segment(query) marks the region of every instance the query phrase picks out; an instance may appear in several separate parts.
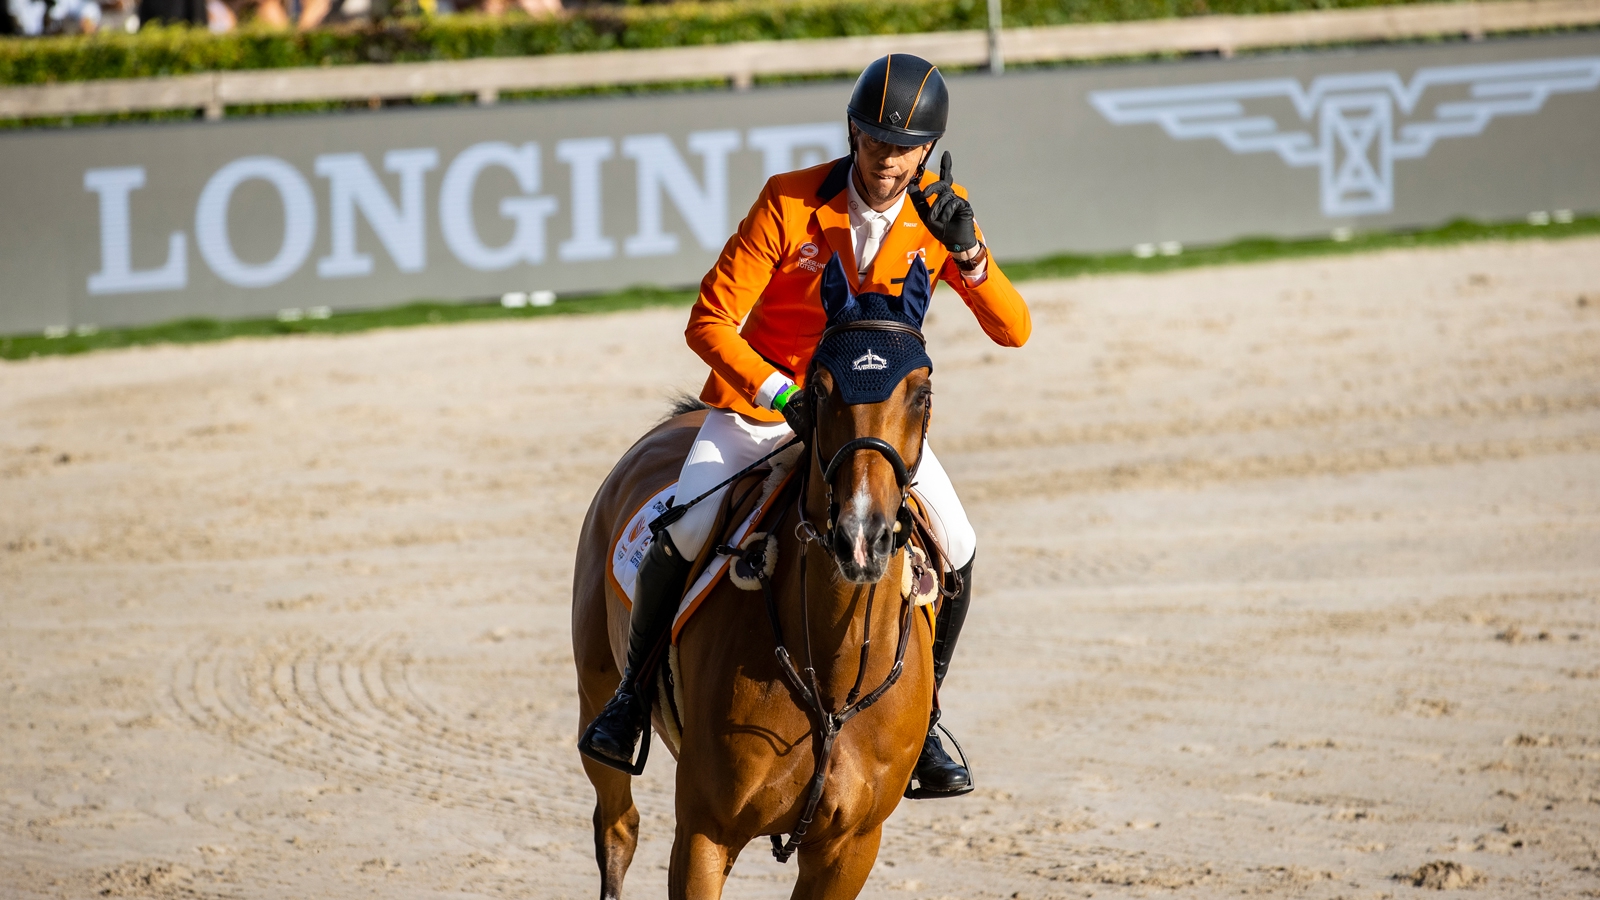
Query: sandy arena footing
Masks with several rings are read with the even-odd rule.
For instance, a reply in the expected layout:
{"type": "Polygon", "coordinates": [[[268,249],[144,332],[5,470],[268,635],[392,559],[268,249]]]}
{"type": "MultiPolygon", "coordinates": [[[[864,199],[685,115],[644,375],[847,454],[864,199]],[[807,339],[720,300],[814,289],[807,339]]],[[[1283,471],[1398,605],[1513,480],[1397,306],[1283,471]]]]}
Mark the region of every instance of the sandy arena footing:
{"type": "MultiPolygon", "coordinates": [[[[1034,341],[1016,353],[991,346],[952,293],[938,297],[930,330],[937,396],[932,437],[980,532],[976,605],[945,693],[948,721],[974,758],[980,789],[967,799],[902,804],[865,893],[884,898],[1237,897],[1377,898],[1464,887],[1483,897],[1600,897],[1600,240],[1499,244],[1023,285],[1036,317],[1034,341]]],[[[597,887],[588,822],[593,799],[579,766],[567,611],[575,533],[593,491],[618,455],[664,412],[672,388],[696,389],[704,369],[680,341],[683,309],[137,350],[0,365],[0,895],[22,898],[589,897],[597,887]]],[[[662,752],[639,783],[644,832],[628,895],[664,892],[674,766],[662,752]]],[[[754,844],[738,863],[728,897],[786,897],[794,873],[754,844]]]]}

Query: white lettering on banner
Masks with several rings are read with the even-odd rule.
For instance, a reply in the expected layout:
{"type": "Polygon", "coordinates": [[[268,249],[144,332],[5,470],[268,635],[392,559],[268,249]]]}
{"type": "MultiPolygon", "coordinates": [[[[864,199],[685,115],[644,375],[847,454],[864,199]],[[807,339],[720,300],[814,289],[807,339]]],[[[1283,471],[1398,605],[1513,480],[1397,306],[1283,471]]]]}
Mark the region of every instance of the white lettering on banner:
{"type": "Polygon", "coordinates": [[[667,135],[662,134],[630,136],[622,141],[622,153],[636,161],[637,185],[638,232],[625,240],[624,249],[628,256],[654,256],[675,254],[679,247],[677,235],[663,231],[661,193],[669,194],[702,249],[717,250],[727,238],[727,155],[740,147],[740,134],[732,130],[691,132],[687,142],[690,149],[703,157],[703,184],[697,185],[694,177],[667,135]]]}
{"type": "Polygon", "coordinates": [[[229,284],[241,287],[264,287],[279,283],[297,271],[310,254],[316,233],[316,209],[310,186],[297,169],[279,158],[266,156],[240,158],[224,166],[213,175],[202,191],[196,208],[195,235],[200,254],[215,274],[229,284]],[[253,179],[265,180],[276,189],[284,208],[284,235],[277,254],[266,263],[254,265],[243,262],[234,251],[228,232],[228,208],[238,185],[253,179]]]}
{"type": "Polygon", "coordinates": [[[555,155],[571,168],[571,207],[572,237],[560,245],[558,252],[561,260],[571,262],[611,259],[616,255],[616,243],[602,234],[602,219],[601,164],[614,155],[614,144],[610,138],[565,139],[556,144],[555,155]]]}
{"type": "Polygon", "coordinates": [[[441,183],[439,202],[441,228],[445,242],[463,264],[480,271],[501,271],[522,262],[540,265],[546,258],[546,219],[556,211],[559,202],[554,197],[534,195],[540,188],[540,162],[538,144],[530,142],[517,147],[505,142],[484,142],[469,147],[453,160],[441,183]],[[500,248],[489,248],[482,242],[472,215],[474,189],[481,173],[490,166],[499,166],[511,172],[525,196],[503,197],[499,203],[500,214],[516,223],[512,239],[500,248]]]}
{"type": "Polygon", "coordinates": [[[180,230],[169,235],[167,261],[155,269],[134,270],[132,264],[129,194],[145,185],[147,173],[143,167],[119,167],[86,170],[84,177],[85,190],[99,194],[101,269],[88,277],[87,288],[90,295],[99,295],[184,289],[187,283],[186,239],[180,230]]]}
{"type": "Polygon", "coordinates": [[[748,147],[763,152],[763,177],[767,178],[801,168],[807,168],[848,154],[848,133],[843,121],[798,125],[755,128],[749,130],[747,138],[748,147]],[[807,149],[796,162],[795,150],[807,149]]]}
{"type": "MultiPolygon", "coordinates": [[[[680,252],[680,236],[666,229],[664,195],[675,206],[700,250],[716,251],[728,237],[729,156],[743,145],[761,153],[766,177],[806,165],[847,152],[845,128],[835,122],[749,129],[747,142],[735,129],[689,132],[684,145],[702,159],[698,178],[669,135],[632,135],[621,140],[622,154],[635,162],[637,231],[622,243],[628,257],[656,257],[680,252]]],[[[259,155],[233,160],[215,172],[201,191],[195,210],[195,241],[200,256],[220,280],[237,287],[268,288],[296,275],[312,253],[318,229],[317,201],[305,174],[281,158],[259,155]],[[256,179],[274,188],[284,209],[284,234],[275,255],[264,264],[242,260],[228,232],[229,212],[238,186],[256,179]]],[[[560,208],[557,197],[539,193],[543,187],[539,144],[492,141],[471,145],[453,158],[439,185],[439,226],[446,245],[463,266],[486,273],[547,262],[550,221],[560,208]],[[522,193],[499,198],[498,214],[514,223],[511,239],[499,247],[486,246],[473,215],[474,191],[485,170],[496,167],[509,171],[522,193]]],[[[427,269],[426,174],[439,166],[440,154],[433,147],[390,150],[383,155],[384,170],[398,177],[398,199],[362,153],[335,153],[316,156],[312,169],[328,182],[330,252],[317,261],[316,274],[325,279],[371,276],[375,268],[373,257],[358,248],[357,216],[364,218],[401,273],[418,273],[427,269]]],[[[185,232],[170,233],[166,261],[156,268],[135,269],[131,245],[133,192],[146,185],[146,168],[131,166],[85,170],[84,187],[99,196],[100,269],[87,276],[90,295],[181,290],[189,286],[185,232]]],[[[562,263],[616,259],[617,241],[603,233],[603,164],[617,155],[617,142],[608,136],[557,141],[553,154],[570,169],[571,234],[556,250],[562,263]]]]}
{"type": "Polygon", "coordinates": [[[384,154],[384,170],[400,175],[401,201],[398,208],[361,153],[326,154],[316,157],[315,173],[330,180],[330,228],[333,252],[317,262],[318,276],[327,278],[371,275],[373,268],[372,256],[356,250],[355,211],[358,207],[401,272],[420,272],[426,268],[426,240],[423,186],[424,174],[438,165],[438,152],[431,148],[391,150],[384,154]]]}

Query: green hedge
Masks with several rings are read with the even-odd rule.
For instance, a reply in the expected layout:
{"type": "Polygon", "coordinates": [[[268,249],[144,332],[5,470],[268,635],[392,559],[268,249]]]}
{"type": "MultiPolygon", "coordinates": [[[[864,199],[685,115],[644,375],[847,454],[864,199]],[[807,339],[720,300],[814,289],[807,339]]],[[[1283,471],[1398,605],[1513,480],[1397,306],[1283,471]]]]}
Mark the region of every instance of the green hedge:
{"type": "MultiPolygon", "coordinates": [[[[497,19],[474,15],[392,21],[365,27],[343,27],[300,33],[247,28],[221,36],[180,26],[146,29],[137,34],[105,33],[83,36],[0,39],[0,85],[154,76],[208,71],[526,55],[625,48],[690,46],[742,41],[981,29],[986,23],[986,0],[734,0],[727,1],[584,7],[554,18],[531,19],[519,14],[497,19]]],[[[1007,27],[1197,16],[1215,13],[1244,14],[1389,5],[1417,0],[1005,0],[1007,27]]]]}

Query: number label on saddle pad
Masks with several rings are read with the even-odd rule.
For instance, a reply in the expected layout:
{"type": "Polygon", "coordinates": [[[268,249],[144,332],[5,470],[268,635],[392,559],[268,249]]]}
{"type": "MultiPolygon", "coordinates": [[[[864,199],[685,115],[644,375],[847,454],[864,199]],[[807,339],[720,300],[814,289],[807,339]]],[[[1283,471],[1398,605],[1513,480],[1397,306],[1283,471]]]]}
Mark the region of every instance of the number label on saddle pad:
{"type": "Polygon", "coordinates": [[[660,491],[635,512],[617,540],[612,556],[611,573],[614,588],[631,604],[637,583],[639,569],[654,537],[648,525],[668,509],[676,490],[676,481],[660,491]]]}

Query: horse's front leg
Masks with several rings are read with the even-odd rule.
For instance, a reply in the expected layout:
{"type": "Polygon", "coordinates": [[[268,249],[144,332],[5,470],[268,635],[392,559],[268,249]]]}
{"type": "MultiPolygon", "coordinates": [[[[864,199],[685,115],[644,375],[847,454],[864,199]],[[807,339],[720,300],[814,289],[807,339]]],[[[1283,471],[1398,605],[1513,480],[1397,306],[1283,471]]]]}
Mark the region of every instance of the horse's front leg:
{"type": "Polygon", "coordinates": [[[694,823],[685,822],[680,812],[669,868],[669,900],[719,900],[739,850],[747,841],[732,845],[697,828],[694,823]]]}
{"type": "Polygon", "coordinates": [[[801,844],[797,853],[799,876],[792,894],[792,900],[851,900],[859,895],[873,867],[880,847],[882,828],[881,823],[869,832],[840,837],[826,842],[801,844]]]}

